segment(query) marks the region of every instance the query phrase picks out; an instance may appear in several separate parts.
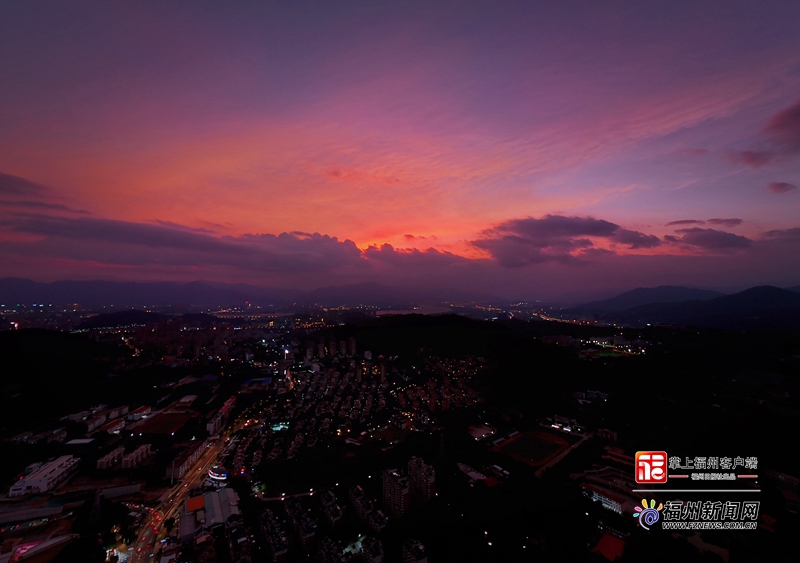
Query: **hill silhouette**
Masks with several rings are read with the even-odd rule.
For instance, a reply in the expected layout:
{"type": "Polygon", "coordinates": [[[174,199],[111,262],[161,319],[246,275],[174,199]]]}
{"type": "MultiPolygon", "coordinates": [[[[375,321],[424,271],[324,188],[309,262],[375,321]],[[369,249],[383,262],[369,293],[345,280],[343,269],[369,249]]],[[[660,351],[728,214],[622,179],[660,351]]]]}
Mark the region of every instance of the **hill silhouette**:
{"type": "Polygon", "coordinates": [[[619,311],[656,303],[671,303],[698,300],[707,300],[723,296],[724,294],[719,292],[680,286],[659,286],[651,288],[637,288],[605,300],[594,301],[573,307],[570,311],[592,314],[596,314],[619,311]]]}
{"type": "Polygon", "coordinates": [[[673,303],[657,303],[644,305],[604,315],[604,319],[630,325],[657,324],[689,325],[701,327],[744,330],[751,329],[789,329],[800,328],[800,293],[770,286],[759,286],[734,294],[703,301],[696,300],[673,303]]]}

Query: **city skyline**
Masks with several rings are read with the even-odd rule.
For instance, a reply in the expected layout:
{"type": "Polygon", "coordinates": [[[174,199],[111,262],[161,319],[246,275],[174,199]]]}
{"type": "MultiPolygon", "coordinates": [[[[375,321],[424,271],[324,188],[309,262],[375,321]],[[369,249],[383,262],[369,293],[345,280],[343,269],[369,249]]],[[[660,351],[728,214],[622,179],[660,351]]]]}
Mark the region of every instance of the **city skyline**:
{"type": "Polygon", "coordinates": [[[791,286],[800,283],[800,46],[796,31],[800,9],[790,1],[758,10],[753,3],[587,6],[561,3],[540,5],[314,3],[168,6],[157,4],[110,6],[88,3],[61,5],[45,3],[5,4],[0,10],[0,77],[0,252],[4,275],[44,281],[67,279],[210,281],[308,289],[365,282],[549,297],[571,292],[664,285],[689,285],[734,291],[761,284],[791,286]]]}

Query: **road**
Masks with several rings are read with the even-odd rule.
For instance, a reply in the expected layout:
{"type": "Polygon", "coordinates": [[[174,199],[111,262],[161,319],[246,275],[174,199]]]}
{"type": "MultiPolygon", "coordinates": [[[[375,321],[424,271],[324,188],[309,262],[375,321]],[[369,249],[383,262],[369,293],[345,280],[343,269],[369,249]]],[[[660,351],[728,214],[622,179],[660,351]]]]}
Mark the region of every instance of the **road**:
{"type": "Polygon", "coordinates": [[[161,497],[161,502],[150,514],[143,523],[138,537],[133,544],[133,551],[129,558],[130,563],[140,563],[149,562],[160,545],[159,541],[166,531],[162,529],[163,522],[172,517],[178,515],[190,491],[199,486],[206,476],[208,471],[214,464],[220,452],[225,446],[223,438],[219,440],[206,450],[191,469],[184,475],[180,481],[161,497]]]}
{"type": "Polygon", "coordinates": [[[280,501],[292,498],[308,496],[313,496],[316,492],[307,492],[299,493],[295,494],[283,495],[279,497],[265,497],[261,491],[254,496],[265,502],[280,501]]]}

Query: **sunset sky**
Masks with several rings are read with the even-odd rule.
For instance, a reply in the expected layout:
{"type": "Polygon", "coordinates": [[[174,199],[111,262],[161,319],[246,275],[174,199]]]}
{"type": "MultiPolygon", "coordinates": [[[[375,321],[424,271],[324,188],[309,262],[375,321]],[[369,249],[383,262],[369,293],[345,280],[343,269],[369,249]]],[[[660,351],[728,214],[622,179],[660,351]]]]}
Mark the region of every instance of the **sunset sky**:
{"type": "Polygon", "coordinates": [[[296,0],[283,2],[0,2],[0,277],[25,277],[40,281],[71,279],[217,281],[304,288],[372,281],[486,291],[509,296],[554,296],[570,292],[674,284],[733,290],[760,284],[799,285],[800,273],[800,2],[781,2],[409,2],[296,0]]]}

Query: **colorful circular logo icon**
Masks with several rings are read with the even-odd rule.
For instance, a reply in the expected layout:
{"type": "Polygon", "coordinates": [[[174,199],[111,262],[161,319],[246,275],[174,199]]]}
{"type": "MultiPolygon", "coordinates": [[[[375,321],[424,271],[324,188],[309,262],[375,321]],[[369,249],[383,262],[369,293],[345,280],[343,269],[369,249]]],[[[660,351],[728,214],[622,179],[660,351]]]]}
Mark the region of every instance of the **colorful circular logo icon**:
{"type": "Polygon", "coordinates": [[[642,507],[636,506],[634,510],[638,511],[632,515],[637,518],[638,516],[640,525],[647,530],[660,519],[660,512],[664,506],[660,502],[657,508],[655,506],[655,500],[651,498],[649,506],[646,499],[642,499],[642,507]]]}

